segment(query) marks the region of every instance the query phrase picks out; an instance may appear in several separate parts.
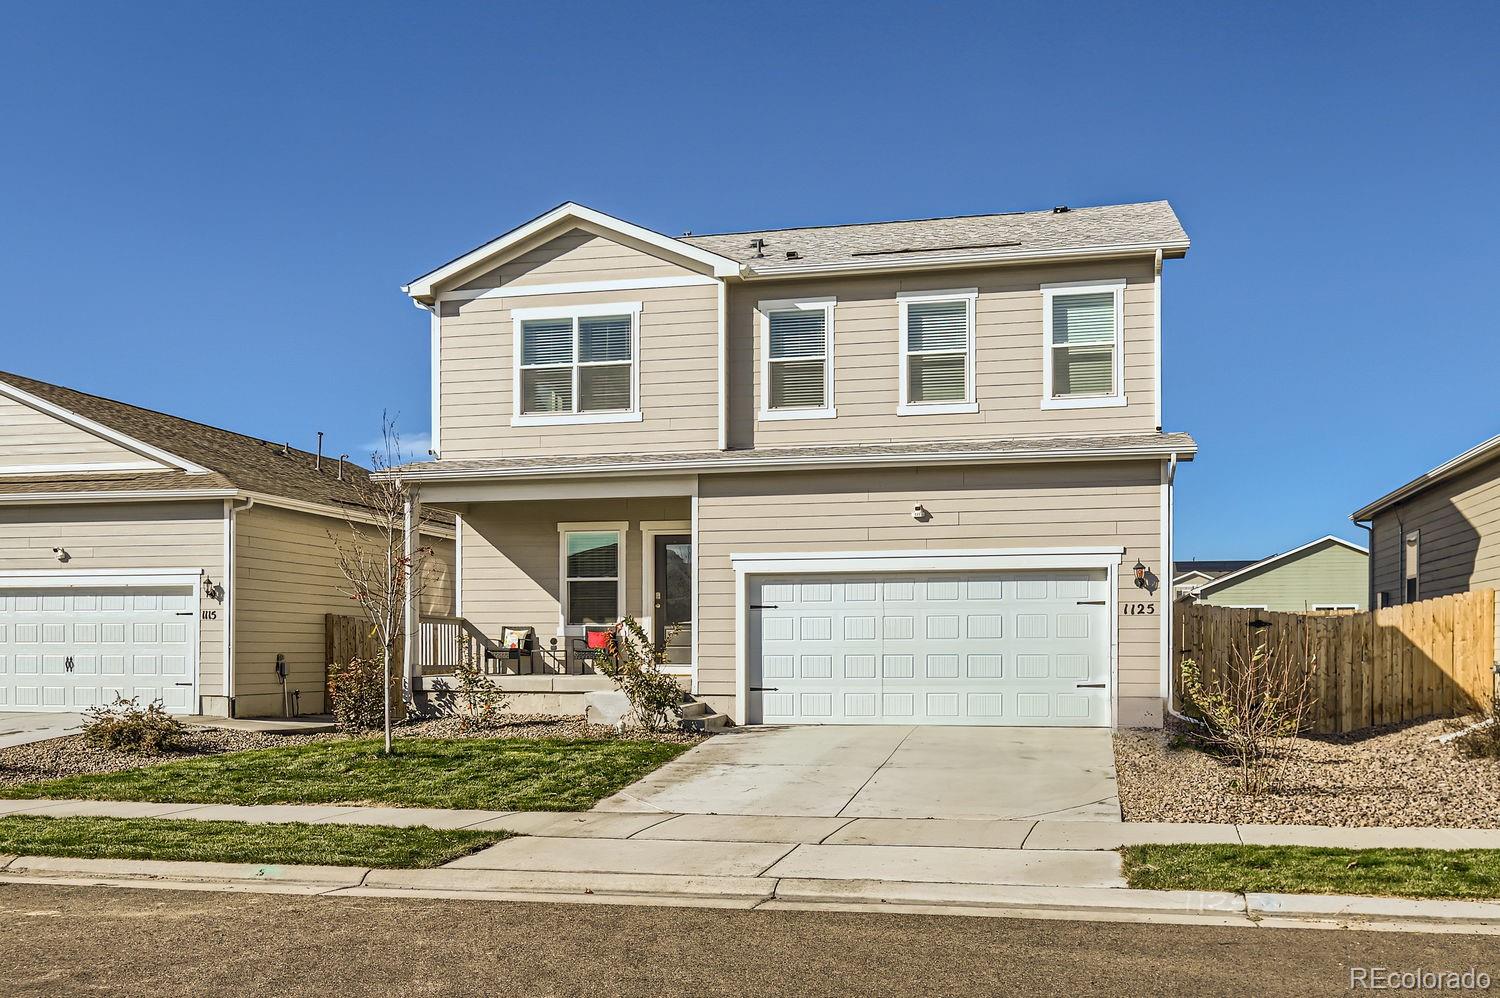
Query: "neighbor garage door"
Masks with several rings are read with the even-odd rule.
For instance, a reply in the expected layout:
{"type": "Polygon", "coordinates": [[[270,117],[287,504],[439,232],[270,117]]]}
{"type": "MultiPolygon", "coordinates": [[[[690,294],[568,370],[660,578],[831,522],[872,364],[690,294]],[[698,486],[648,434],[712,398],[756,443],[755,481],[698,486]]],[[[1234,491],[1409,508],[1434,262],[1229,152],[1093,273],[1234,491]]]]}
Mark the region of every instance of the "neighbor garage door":
{"type": "Polygon", "coordinates": [[[1110,639],[1107,573],[1095,570],[879,575],[805,575],[752,577],[748,589],[749,722],[753,723],[856,723],[1097,726],[1110,724],[1110,639]]]}
{"type": "Polygon", "coordinates": [[[0,710],[73,711],[112,701],[115,696],[138,697],[143,705],[158,699],[173,713],[190,713],[194,704],[195,623],[196,609],[191,588],[89,590],[0,589],[0,710]]]}

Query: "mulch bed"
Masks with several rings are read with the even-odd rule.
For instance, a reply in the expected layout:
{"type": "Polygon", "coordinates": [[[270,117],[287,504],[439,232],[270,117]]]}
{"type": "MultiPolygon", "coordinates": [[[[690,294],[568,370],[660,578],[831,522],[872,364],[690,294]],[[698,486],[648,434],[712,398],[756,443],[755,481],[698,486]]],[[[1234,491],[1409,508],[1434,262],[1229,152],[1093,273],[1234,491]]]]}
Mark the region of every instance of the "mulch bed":
{"type": "MultiPolygon", "coordinates": [[[[146,755],[100,749],[89,745],[80,734],[0,749],[0,786],[11,786],[71,775],[114,772],[195,757],[290,746],[315,741],[345,739],[344,734],[276,734],[190,726],[178,751],[146,755]]],[[[676,731],[656,733],[629,731],[622,734],[613,727],[587,724],[582,717],[521,714],[512,714],[488,729],[468,731],[461,728],[457,718],[443,717],[414,720],[396,727],[395,735],[400,738],[620,738],[693,744],[704,739],[703,733],[676,731]]]]}
{"type": "Polygon", "coordinates": [[[1458,727],[1453,721],[1435,721],[1373,729],[1356,734],[1280,740],[1273,751],[1283,764],[1278,785],[1255,795],[1240,791],[1236,766],[1188,745],[1182,729],[1118,731],[1114,736],[1115,760],[1123,815],[1127,821],[1209,822],[1349,826],[1425,826],[1500,828],[1500,760],[1466,758],[1453,746],[1431,740],[1458,727]]]}

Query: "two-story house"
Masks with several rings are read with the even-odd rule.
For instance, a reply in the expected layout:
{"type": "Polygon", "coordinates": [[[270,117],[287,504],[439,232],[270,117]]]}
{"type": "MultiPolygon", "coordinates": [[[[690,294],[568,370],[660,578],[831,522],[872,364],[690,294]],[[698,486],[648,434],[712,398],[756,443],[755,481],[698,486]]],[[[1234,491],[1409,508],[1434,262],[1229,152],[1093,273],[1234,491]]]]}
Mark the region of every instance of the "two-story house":
{"type": "Polygon", "coordinates": [[[1184,256],[1190,243],[1168,203],[671,237],[576,204],[566,203],[410,282],[403,290],[431,315],[434,448],[439,460],[403,470],[419,501],[460,515],[458,612],[493,639],[507,627],[534,626],[546,643],[631,614],[659,635],[677,632],[675,661],[690,692],[740,723],[857,723],[1128,726],[1161,724],[1167,687],[1173,473],[1195,452],[1191,437],[1162,431],[1160,300],[1163,260],[1184,256]]]}

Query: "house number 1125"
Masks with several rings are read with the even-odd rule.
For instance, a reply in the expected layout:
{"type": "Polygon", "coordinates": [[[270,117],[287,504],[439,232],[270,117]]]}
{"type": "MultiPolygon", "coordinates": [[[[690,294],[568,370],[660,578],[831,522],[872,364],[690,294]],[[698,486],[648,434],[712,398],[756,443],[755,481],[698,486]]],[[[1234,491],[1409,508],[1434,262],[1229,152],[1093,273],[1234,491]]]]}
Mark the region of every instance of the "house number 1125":
{"type": "Polygon", "coordinates": [[[1125,603],[1123,609],[1124,615],[1154,615],[1157,611],[1157,605],[1154,603],[1125,603]]]}

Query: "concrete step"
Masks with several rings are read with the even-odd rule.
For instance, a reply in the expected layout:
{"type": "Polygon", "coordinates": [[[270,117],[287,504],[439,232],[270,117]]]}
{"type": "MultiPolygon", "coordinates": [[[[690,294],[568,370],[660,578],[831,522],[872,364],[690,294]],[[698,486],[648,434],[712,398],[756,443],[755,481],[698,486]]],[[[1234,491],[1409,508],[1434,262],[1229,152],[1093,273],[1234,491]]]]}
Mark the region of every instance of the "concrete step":
{"type": "Polygon", "coordinates": [[[719,731],[729,726],[729,719],[726,715],[718,714],[708,714],[708,715],[683,718],[682,723],[685,730],[696,731],[719,731]]]}
{"type": "Polygon", "coordinates": [[[708,704],[694,701],[682,704],[678,709],[680,716],[685,719],[689,718],[702,717],[711,713],[711,709],[708,704]]]}

